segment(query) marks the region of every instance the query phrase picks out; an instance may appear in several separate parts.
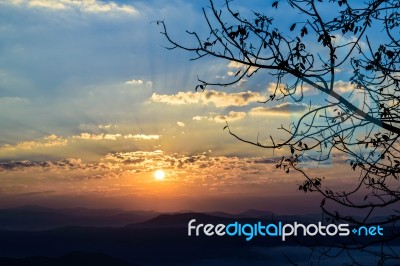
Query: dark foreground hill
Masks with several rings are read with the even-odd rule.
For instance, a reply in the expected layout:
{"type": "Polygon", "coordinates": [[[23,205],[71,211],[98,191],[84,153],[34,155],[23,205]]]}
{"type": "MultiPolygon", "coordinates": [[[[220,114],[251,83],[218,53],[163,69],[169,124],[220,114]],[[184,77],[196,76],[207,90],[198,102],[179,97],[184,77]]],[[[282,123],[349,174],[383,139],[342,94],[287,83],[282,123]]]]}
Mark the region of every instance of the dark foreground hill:
{"type": "MultiPolygon", "coordinates": [[[[302,262],[306,263],[298,265],[309,265],[309,256],[310,250],[303,245],[313,243],[316,238],[304,237],[296,239],[290,238],[283,243],[279,237],[256,237],[250,241],[246,241],[245,237],[213,236],[188,236],[188,222],[195,218],[197,223],[226,224],[236,222],[254,224],[260,221],[266,223],[276,222],[279,217],[272,218],[268,213],[266,215],[252,211],[248,219],[243,214],[237,215],[219,214],[189,213],[162,214],[144,222],[140,222],[118,227],[70,226],[38,231],[14,230],[0,230],[0,265],[62,265],[116,265],[191,265],[195,266],[216,265],[292,265],[290,261],[302,262]]],[[[363,253],[359,260],[361,265],[374,265],[369,262],[376,263],[363,253]]],[[[336,260],[329,260],[320,265],[344,265],[336,260]]],[[[332,237],[320,240],[333,243],[345,240],[332,237]]],[[[301,220],[301,217],[291,217],[292,221],[301,220]]],[[[399,242],[392,242],[395,248],[399,247],[399,242]]],[[[286,217],[287,222],[291,221],[286,217]]]]}
{"type": "Polygon", "coordinates": [[[43,266],[85,266],[91,265],[102,266],[140,266],[137,264],[133,264],[122,261],[107,255],[101,254],[84,253],[80,252],[74,252],[60,257],[54,258],[35,256],[36,257],[13,258],[0,258],[0,264],[3,266],[36,266],[34,265],[43,266]]]}

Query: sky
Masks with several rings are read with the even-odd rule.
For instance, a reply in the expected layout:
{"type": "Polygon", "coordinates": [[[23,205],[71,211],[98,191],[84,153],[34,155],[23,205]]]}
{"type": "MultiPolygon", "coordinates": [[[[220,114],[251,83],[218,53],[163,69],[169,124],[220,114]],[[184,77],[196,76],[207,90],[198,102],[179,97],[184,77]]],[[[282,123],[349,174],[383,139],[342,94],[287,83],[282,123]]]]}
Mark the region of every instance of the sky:
{"type": "MultiPolygon", "coordinates": [[[[296,119],[309,108],[308,104],[281,102],[260,104],[274,87],[276,80],[267,73],[261,73],[227,88],[211,87],[202,92],[195,92],[198,77],[214,80],[228,80],[242,67],[237,64],[208,57],[202,60],[190,61],[191,55],[182,51],[164,49],[168,45],[156,20],[164,20],[171,35],[187,43],[191,42],[184,30],[195,30],[201,33],[207,32],[201,8],[207,5],[207,1],[151,0],[147,1],[53,0],[0,0],[0,110],[0,207],[34,204],[56,207],[84,206],[166,211],[192,210],[197,211],[213,210],[236,211],[259,209],[282,213],[318,212],[318,195],[306,195],[297,189],[303,178],[297,173],[287,174],[275,167],[276,160],[288,151],[283,150],[269,151],[239,142],[222,129],[227,120],[235,133],[251,140],[268,141],[270,134],[280,139],[286,136],[277,128],[296,119]],[[156,179],[153,173],[162,169],[166,175],[163,180],[156,179]]],[[[340,187],[352,183],[356,177],[343,166],[344,158],[336,158],[329,165],[314,167],[309,170],[319,176],[334,176],[326,182],[340,187]]],[[[235,1],[235,8],[244,12],[255,9],[274,14],[268,1],[235,1]]],[[[351,85],[344,81],[350,74],[339,68],[336,89],[344,93],[351,90],[351,85]]],[[[290,27],[298,14],[288,9],[286,20],[276,22],[283,27],[290,27]]],[[[319,93],[309,89],[307,95],[316,104],[321,101],[319,93]]]]}

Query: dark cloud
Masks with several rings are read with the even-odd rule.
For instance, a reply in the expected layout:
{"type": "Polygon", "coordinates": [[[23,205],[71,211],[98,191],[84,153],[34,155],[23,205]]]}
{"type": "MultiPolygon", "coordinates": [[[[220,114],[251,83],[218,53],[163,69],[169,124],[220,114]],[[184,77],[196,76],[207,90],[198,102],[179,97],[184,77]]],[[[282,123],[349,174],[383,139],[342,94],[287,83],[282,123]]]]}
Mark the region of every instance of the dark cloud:
{"type": "Polygon", "coordinates": [[[51,169],[49,168],[70,169],[84,169],[88,167],[87,163],[83,163],[80,159],[62,159],[64,160],[54,161],[35,161],[37,162],[27,160],[19,161],[6,161],[0,162],[0,171],[3,170],[3,171],[12,170],[23,170],[27,168],[46,168],[51,169]]]}
{"type": "Polygon", "coordinates": [[[254,162],[256,164],[274,164],[280,159],[276,158],[262,158],[260,159],[255,159],[254,162]]]}
{"type": "Polygon", "coordinates": [[[288,115],[296,113],[301,113],[306,111],[310,109],[310,106],[304,103],[286,103],[288,102],[271,107],[259,107],[253,108],[250,110],[250,114],[255,116],[272,115],[276,114],[277,115],[288,115]]]}

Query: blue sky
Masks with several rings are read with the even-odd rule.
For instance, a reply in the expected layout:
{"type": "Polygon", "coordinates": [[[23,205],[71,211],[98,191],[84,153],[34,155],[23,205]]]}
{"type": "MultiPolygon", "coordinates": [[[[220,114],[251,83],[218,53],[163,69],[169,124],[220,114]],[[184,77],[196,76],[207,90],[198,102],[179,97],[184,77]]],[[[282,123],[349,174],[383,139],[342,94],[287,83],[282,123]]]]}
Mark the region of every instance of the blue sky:
{"type": "MultiPolygon", "coordinates": [[[[165,21],[172,36],[190,43],[185,29],[194,29],[201,33],[207,32],[200,7],[207,6],[207,1],[111,1],[89,0],[84,1],[64,0],[0,0],[0,152],[2,188],[0,194],[5,199],[3,205],[13,205],[28,202],[44,203],[51,199],[55,202],[77,204],[72,198],[83,197],[79,204],[95,206],[109,202],[110,206],[171,210],[192,208],[190,204],[181,204],[179,199],[190,197],[189,202],[205,201],[199,206],[205,210],[214,197],[225,200],[238,195],[243,198],[256,197],[280,197],[294,193],[302,179],[296,174],[288,176],[275,169],[271,152],[249,146],[235,140],[222,130],[226,119],[241,135],[253,140],[259,135],[261,140],[268,139],[270,134],[280,134],[276,129],[283,123],[288,123],[309,107],[300,104],[276,103],[264,106],[256,102],[266,99],[275,79],[263,72],[244,82],[229,88],[213,88],[201,93],[194,92],[198,76],[216,80],[229,78],[241,67],[235,64],[210,58],[198,61],[189,61],[191,55],[179,50],[168,51],[164,48],[166,41],[160,33],[161,29],[154,21],[160,19],[165,21]],[[167,178],[161,182],[154,179],[152,173],[158,169],[164,169],[167,178]],[[125,200],[130,197],[143,200],[147,205],[131,205],[125,200]]],[[[272,15],[269,1],[235,1],[235,8],[245,13],[253,9],[264,10],[272,15]]],[[[285,11],[286,19],[275,22],[282,27],[289,27],[296,18],[294,11],[285,11]]],[[[336,87],[345,93],[351,89],[347,82],[339,82],[336,87]]],[[[318,105],[319,94],[309,89],[308,96],[318,105]]],[[[250,208],[255,200],[250,200],[240,208],[250,208]]],[[[344,79],[349,75],[344,71],[338,70],[344,79]]],[[[275,156],[279,156],[285,151],[277,151],[275,156]]],[[[334,171],[326,168],[327,173],[334,171]]]]}

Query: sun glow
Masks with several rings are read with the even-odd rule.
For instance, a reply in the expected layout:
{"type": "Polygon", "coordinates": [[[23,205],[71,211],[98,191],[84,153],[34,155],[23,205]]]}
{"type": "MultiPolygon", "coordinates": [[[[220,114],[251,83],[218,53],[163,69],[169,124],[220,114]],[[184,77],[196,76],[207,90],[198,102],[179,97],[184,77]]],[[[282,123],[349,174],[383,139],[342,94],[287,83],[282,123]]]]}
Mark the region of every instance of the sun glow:
{"type": "Polygon", "coordinates": [[[164,180],[165,176],[165,172],[162,170],[158,170],[154,172],[154,178],[157,180],[164,180]]]}

